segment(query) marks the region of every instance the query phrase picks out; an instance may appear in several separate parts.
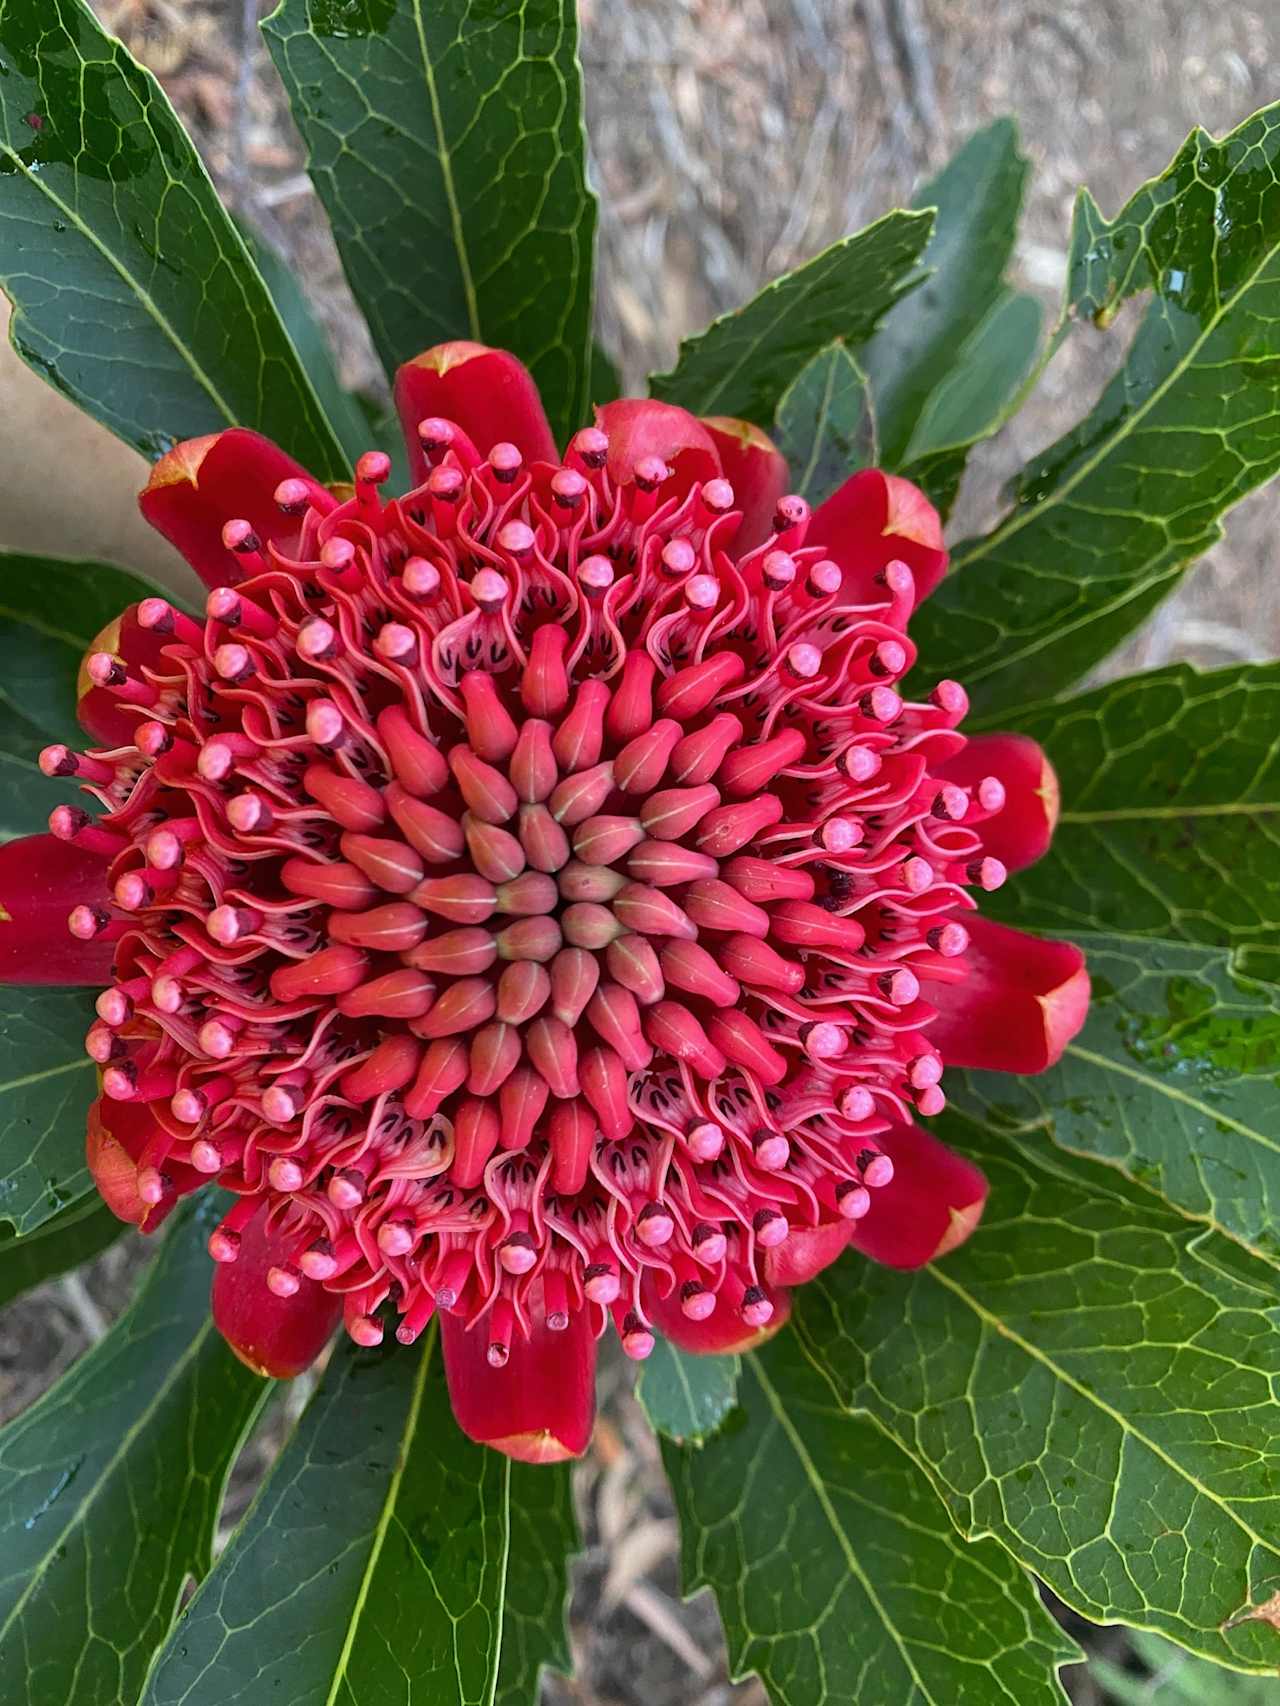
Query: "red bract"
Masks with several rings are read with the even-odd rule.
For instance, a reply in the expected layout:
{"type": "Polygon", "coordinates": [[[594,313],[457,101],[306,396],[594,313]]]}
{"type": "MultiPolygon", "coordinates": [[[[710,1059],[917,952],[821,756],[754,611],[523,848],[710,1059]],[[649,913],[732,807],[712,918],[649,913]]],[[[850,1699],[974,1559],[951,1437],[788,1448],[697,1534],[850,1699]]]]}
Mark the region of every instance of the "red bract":
{"type": "Polygon", "coordinates": [[[45,771],[80,777],[104,815],[58,807],[46,837],[0,854],[0,897],[24,950],[10,977],[105,980],[88,1048],[103,1073],[88,1155],[107,1199],[128,1220],[155,1226],[179,1195],[215,1178],[239,1198],[212,1237],[217,1323],[252,1367],[290,1375],[317,1353],[338,1313],[357,1342],[414,1341],[438,1311],[454,1406],[468,1434],[533,1461],[581,1452],[590,1432],[595,1341],[611,1318],[629,1355],[646,1356],[658,1329],[692,1350],[739,1350],[785,1319],[788,1293],[850,1245],[899,1267],[925,1263],[967,1237],[983,1208],[983,1176],[912,1122],[941,1110],[946,1063],[1033,1072],[1055,1060],[1084,1017],[1088,987],[1080,952],[974,919],[974,896],[1045,850],[1057,804],[1051,771],[1032,742],[958,734],[967,699],[955,681],[908,698],[910,614],[946,567],[938,517],[914,486],[876,472],[859,473],[817,511],[781,493],[786,465],[758,430],[643,401],[607,405],[558,461],[530,378],[513,357],[468,343],[434,350],[402,370],[396,391],[421,483],[386,500],[387,457],[362,457],[351,497],[334,495],[253,433],[235,430],[180,446],[156,466],[141,507],[212,587],[198,621],[153,598],[130,610],[85,665],[84,709],[111,744],[82,756],[49,748],[45,771]],[[64,944],[44,932],[53,893],[73,932],[64,944]]]}

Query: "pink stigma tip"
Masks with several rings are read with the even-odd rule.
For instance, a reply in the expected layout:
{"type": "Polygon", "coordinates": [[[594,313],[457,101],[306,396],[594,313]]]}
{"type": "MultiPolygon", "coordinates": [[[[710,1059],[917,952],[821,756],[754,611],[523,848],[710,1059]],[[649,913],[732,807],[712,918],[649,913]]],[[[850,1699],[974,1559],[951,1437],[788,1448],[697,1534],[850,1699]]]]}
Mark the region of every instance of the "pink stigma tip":
{"type": "Polygon", "coordinates": [[[508,593],[508,584],[505,578],[495,571],[486,569],[478,572],[470,584],[470,589],[480,609],[491,612],[500,608],[505,601],[508,593]]]}
{"type": "Polygon", "coordinates": [[[874,1096],[864,1087],[856,1086],[843,1093],[839,1104],[842,1115],[847,1119],[855,1123],[861,1123],[871,1118],[875,1110],[874,1096]]]}
{"type": "Polygon", "coordinates": [[[258,550],[261,543],[256,535],[250,522],[245,519],[237,518],[226,521],[221,531],[221,539],[225,548],[236,553],[245,553],[258,550]]]}
{"type": "Polygon", "coordinates": [[[707,1319],[715,1312],[717,1299],[715,1292],[703,1287],[696,1290],[688,1291],[681,1297],[681,1310],[686,1317],[695,1321],[702,1321],[707,1319]]]}
{"type": "Polygon", "coordinates": [[[610,1271],[589,1273],[584,1281],[584,1293],[591,1301],[607,1306],[616,1300],[620,1293],[621,1287],[618,1275],[610,1271]]]}
{"type": "Polygon", "coordinates": [[[722,1127],[712,1122],[704,1122],[693,1127],[688,1134],[689,1147],[700,1160],[707,1162],[714,1161],[721,1153],[725,1145],[726,1135],[722,1127]]]}
{"type": "Polygon", "coordinates": [[[524,522],[514,521],[506,524],[499,530],[496,541],[499,548],[515,556],[522,556],[532,551],[536,542],[534,531],[524,522]]]}
{"type": "Polygon", "coordinates": [[[264,1092],[262,1099],[262,1108],[265,1117],[273,1123],[286,1124],[296,1116],[299,1106],[292,1093],[285,1087],[273,1085],[264,1092]]]}
{"type": "Polygon", "coordinates": [[[402,574],[402,584],[407,594],[412,598],[421,600],[431,598],[440,588],[440,574],[435,565],[420,557],[411,557],[406,561],[402,574]]]}
{"type": "Polygon", "coordinates": [[[357,483],[376,486],[383,484],[389,479],[392,469],[391,458],[386,453],[379,451],[367,451],[360,456],[355,465],[357,483]]]}
{"type": "Polygon", "coordinates": [[[289,1157],[277,1157],[269,1164],[268,1175],[270,1182],[275,1189],[288,1194],[301,1189],[305,1176],[301,1167],[289,1157]]]}
{"type": "Polygon", "coordinates": [[[675,1231],[675,1223],[671,1216],[655,1204],[648,1204],[636,1221],[635,1230],[636,1235],[648,1248],[658,1248],[669,1242],[675,1231]]]}
{"type": "Polygon", "coordinates": [[[172,1096],[170,1106],[174,1117],[187,1124],[196,1124],[203,1118],[207,1110],[207,1101],[203,1094],[193,1089],[180,1089],[172,1096]]]}
{"type": "Polygon", "coordinates": [[[852,1184],[838,1193],[838,1209],[841,1216],[848,1220],[855,1220],[864,1217],[871,1207],[871,1199],[869,1191],[865,1187],[852,1184]]]}
{"type": "Polygon", "coordinates": [[[346,727],[342,714],[336,705],[330,700],[318,699],[312,701],[307,710],[305,722],[308,735],[320,746],[327,747],[335,745],[341,738],[346,727]]]}
{"type": "Polygon", "coordinates": [[[759,1328],[768,1324],[774,1313],[774,1307],[770,1300],[761,1293],[757,1287],[750,1287],[745,1294],[741,1310],[742,1318],[752,1327],[759,1328]]]}
{"type": "Polygon", "coordinates": [[[757,1164],[768,1171],[778,1171],[785,1167],[790,1159],[791,1147],[787,1138],[781,1134],[764,1132],[759,1134],[754,1141],[754,1153],[757,1164]]]}

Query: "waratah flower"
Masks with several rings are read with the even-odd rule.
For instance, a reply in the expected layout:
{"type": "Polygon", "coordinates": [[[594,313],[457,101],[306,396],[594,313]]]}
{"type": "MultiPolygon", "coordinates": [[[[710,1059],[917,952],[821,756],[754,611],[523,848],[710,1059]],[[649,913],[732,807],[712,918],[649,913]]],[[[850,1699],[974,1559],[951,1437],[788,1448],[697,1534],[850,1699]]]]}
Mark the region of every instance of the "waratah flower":
{"type": "Polygon", "coordinates": [[[266,1374],[293,1375],[318,1354],[339,1318],[358,1343],[413,1342],[437,1315],[456,1415],[469,1435],[529,1460],[580,1453],[591,1430],[595,1343],[611,1319],[629,1356],[645,1357],[659,1331],[689,1350],[740,1349],[785,1320],[789,1292],[849,1247],[903,1268],[938,1257],[970,1234],[986,1197],[982,1174],[913,1121],[942,1109],[945,1065],[1034,1072],[1054,1061],[1082,1021],[1089,991],[1080,951],[982,920],[974,899],[1046,850],[1057,808],[1053,772],[1029,739],[959,734],[967,696],[953,680],[909,698],[909,617],[946,568],[938,515],[909,482],[859,472],[815,512],[787,491],[784,460],[756,428],[642,400],[607,404],[559,457],[530,377],[509,354],[455,342],[406,365],[396,387],[415,477],[406,497],[384,498],[389,458],[363,455],[351,490],[329,491],[272,444],[243,429],[182,443],[157,463],[140,506],[210,587],[202,620],[152,597],[127,610],[84,662],[79,709],[94,750],[46,749],[43,770],[80,779],[103,813],[59,805],[45,835],[0,850],[4,976],[103,985],[86,1045],[102,1076],[87,1135],[89,1166],[114,1212],[150,1231],[182,1195],[216,1179],[236,1200],[211,1237],[214,1318],[240,1356],[266,1374]]]}

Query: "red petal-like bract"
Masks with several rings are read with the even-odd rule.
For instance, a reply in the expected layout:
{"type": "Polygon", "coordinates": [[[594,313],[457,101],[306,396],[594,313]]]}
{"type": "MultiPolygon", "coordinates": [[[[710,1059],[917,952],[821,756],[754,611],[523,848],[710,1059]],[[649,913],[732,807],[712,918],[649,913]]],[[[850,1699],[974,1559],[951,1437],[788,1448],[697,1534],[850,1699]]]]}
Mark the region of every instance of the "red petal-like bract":
{"type": "Polygon", "coordinates": [[[556,454],[555,442],[533,379],[522,363],[506,352],[462,339],[433,347],[398,369],[395,396],[415,479],[423,479],[431,468],[432,451],[422,443],[417,424],[426,419],[446,420],[485,456],[496,443],[513,443],[525,461],[554,461],[556,454]]]}
{"type": "Polygon", "coordinates": [[[742,520],[736,546],[741,552],[753,548],[768,538],[778,503],[787,492],[789,473],[786,459],[763,431],[749,422],[721,417],[711,417],[701,423],[710,435],[718,453],[723,473],[734,489],[736,503],[742,509],[742,520]]]}
{"type": "Polygon", "coordinates": [[[608,404],[557,460],[529,375],[504,353],[452,344],[409,365],[396,388],[422,477],[405,497],[385,499],[386,456],[361,457],[351,496],[339,501],[252,434],[231,432],[172,451],[142,501],[213,587],[199,621],[151,598],[127,614],[118,647],[86,660],[93,691],[129,719],[131,739],[82,756],[50,748],[45,769],[78,776],[106,809],[96,822],[60,807],[51,826],[79,859],[99,859],[112,903],[72,913],[79,945],[111,945],[114,971],[87,1043],[104,1080],[90,1159],[117,1212],[146,1223],[205,1177],[239,1199],[212,1236],[217,1320],[244,1358],[273,1374],[304,1366],[339,1311],[357,1342],[414,1341],[439,1311],[453,1401],[469,1434],[530,1460],[580,1452],[590,1431],[593,1342],[612,1320],[628,1355],[646,1356],[659,1329],[693,1349],[738,1349],[786,1319],[787,1292],[854,1243],[892,1263],[929,1259],[969,1232],[982,1206],[982,1177],[912,1123],[941,1109],[943,1064],[990,1054],[1003,1027],[1018,1071],[1045,1065],[1084,1016],[1076,950],[983,931],[970,951],[973,896],[1005,875],[985,837],[1006,806],[999,765],[960,775],[965,692],[949,680],[914,700],[901,687],[915,660],[907,620],[945,565],[936,513],[911,485],[873,472],[856,475],[817,515],[781,489],[781,459],[762,436],[649,401],[608,404]]]}
{"type": "Polygon", "coordinates": [[[596,1342],[587,1310],[551,1310],[540,1293],[533,1295],[529,1333],[511,1331],[507,1308],[499,1304],[487,1319],[490,1330],[470,1329],[463,1315],[445,1311],[441,1317],[441,1341],[452,1407],[460,1426],[472,1438],[525,1462],[546,1463],[580,1455],[588,1445],[594,1421],[596,1342]]]}
{"type": "Polygon", "coordinates": [[[1084,1022],[1090,990],[1083,954],[1074,944],[1042,939],[980,917],[971,920],[965,982],[934,994],[938,1012],[931,1033],[949,1063],[959,1066],[1027,1074],[1039,1073],[1055,1062],[1084,1022]]]}
{"type": "Polygon", "coordinates": [[[1043,749],[1030,737],[1013,732],[973,735],[962,751],[938,767],[942,778],[971,788],[987,777],[995,777],[1005,792],[1004,806],[984,830],[984,845],[988,854],[1000,860],[1010,873],[1022,870],[1042,857],[1048,850],[1058,818],[1060,795],[1057,777],[1043,749]]]}
{"type": "Polygon", "coordinates": [[[212,1311],[215,1324],[239,1359],[255,1372],[267,1377],[292,1378],[310,1366],[331,1336],[342,1313],[341,1300],[306,1276],[298,1276],[286,1287],[274,1280],[287,1258],[287,1235],[272,1227],[270,1207],[262,1205],[237,1238],[237,1258],[234,1263],[223,1262],[216,1266],[212,1289],[212,1311]]]}
{"type": "MultiPolygon", "coordinates": [[[[109,941],[78,939],[65,928],[71,908],[100,909],[105,920],[109,893],[106,868],[100,853],[58,839],[52,834],[17,839],[0,844],[0,983],[100,986],[109,980],[113,953],[109,941]]],[[[78,825],[85,814],[76,812],[74,820],[78,825]]],[[[63,807],[64,816],[75,809],[63,807]]]]}
{"type": "Polygon", "coordinates": [[[986,1201],[987,1183],[979,1168],[919,1127],[894,1126],[882,1135],[882,1144],[895,1166],[894,1190],[886,1192],[879,1211],[853,1226],[850,1242],[854,1248],[888,1266],[909,1270],[924,1265],[962,1244],[977,1224],[986,1201]]]}

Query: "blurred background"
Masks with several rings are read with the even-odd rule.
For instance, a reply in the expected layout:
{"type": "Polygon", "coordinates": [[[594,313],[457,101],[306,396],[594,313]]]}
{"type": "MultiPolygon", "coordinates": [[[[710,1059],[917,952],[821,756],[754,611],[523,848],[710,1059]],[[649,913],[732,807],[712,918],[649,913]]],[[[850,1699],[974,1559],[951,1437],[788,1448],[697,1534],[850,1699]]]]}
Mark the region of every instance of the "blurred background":
{"type": "MultiPolygon", "coordinates": [[[[1013,112],[1033,167],[1013,278],[1057,314],[1075,187],[1085,182],[1110,216],[1143,179],[1161,171],[1193,124],[1219,135],[1280,94],[1280,0],[1231,7],[1210,0],[749,0],[580,0],[593,173],[601,201],[598,327],[632,391],[673,360],[679,340],[831,241],[906,200],[976,127],[1013,112]]],[[[593,1453],[578,1474],[584,1545],[571,1615],[578,1678],[546,1682],[548,1706],[766,1706],[758,1683],[730,1684],[712,1600],[680,1601],[677,1534],[655,1446],[617,1358],[603,1367],[603,1412],[593,1453]]],[[[314,301],[349,386],[379,397],[386,388],[351,301],[274,72],[256,31],[268,0],[94,0],[95,9],[166,86],[231,207],[286,256],[314,301]]],[[[7,471],[0,544],[111,560],[177,581],[180,571],[167,547],[143,528],[133,504],[146,465],[23,369],[6,346],[0,349],[0,465],[7,471]],[[48,505],[47,469],[59,468],[59,504],[48,505]]],[[[1108,672],[1187,658],[1208,667],[1280,652],[1277,498],[1263,489],[1229,516],[1224,538],[1108,672]]],[[[22,1408],[98,1335],[128,1294],[138,1251],[124,1241],[84,1274],[59,1281],[0,1315],[0,1420],[22,1408]]],[[[973,459],[950,530],[956,539],[990,524],[1009,474],[1086,412],[1121,357],[1137,302],[1104,332],[1078,327],[1025,410],[973,459]]],[[[1280,1706],[1280,1683],[1215,1673],[1151,1638],[1091,1630],[1061,1613],[1097,1661],[1066,1676],[1080,1704],[1280,1706]]],[[[281,1435],[279,1412],[254,1435],[236,1477],[227,1525],[243,1510],[281,1435]]],[[[295,1413],[307,1395],[299,1381],[282,1404],[295,1413]]]]}

